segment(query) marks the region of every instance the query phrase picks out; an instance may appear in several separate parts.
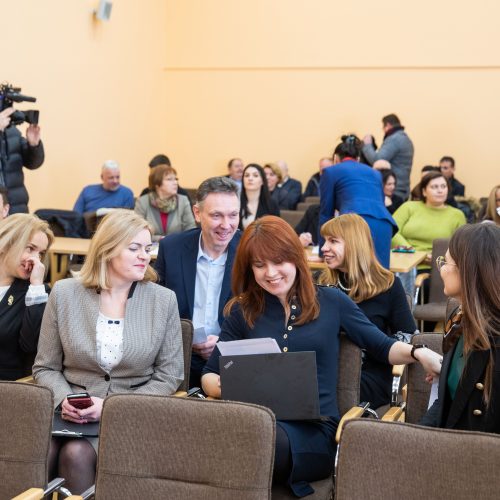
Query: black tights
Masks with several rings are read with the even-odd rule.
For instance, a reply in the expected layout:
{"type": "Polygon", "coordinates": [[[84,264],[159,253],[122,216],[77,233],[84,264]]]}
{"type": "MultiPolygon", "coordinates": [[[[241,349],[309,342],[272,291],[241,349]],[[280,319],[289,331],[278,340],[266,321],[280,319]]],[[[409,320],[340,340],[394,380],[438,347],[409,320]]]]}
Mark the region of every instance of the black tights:
{"type": "Polygon", "coordinates": [[[82,439],[52,438],[49,454],[49,480],[59,476],[66,480],[65,487],[70,490],[73,494],[80,494],[95,483],[95,477],[97,456],[93,447],[87,440],[82,439]]]}
{"type": "Polygon", "coordinates": [[[276,483],[285,484],[287,481],[291,471],[291,466],[292,462],[291,457],[290,445],[287,433],[283,429],[280,425],[276,425],[276,436],[275,457],[273,477],[273,482],[276,483]]]}

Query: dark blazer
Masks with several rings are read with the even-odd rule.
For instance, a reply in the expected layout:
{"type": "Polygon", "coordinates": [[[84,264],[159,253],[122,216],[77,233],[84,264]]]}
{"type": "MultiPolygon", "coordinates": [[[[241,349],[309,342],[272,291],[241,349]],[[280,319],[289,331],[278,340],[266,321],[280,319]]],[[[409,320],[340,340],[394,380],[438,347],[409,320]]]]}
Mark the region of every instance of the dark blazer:
{"type": "MultiPolygon", "coordinates": [[[[160,242],[155,268],[159,276],[159,283],[172,290],[176,293],[180,317],[191,320],[193,316],[196,276],[196,261],[198,253],[201,229],[197,228],[191,230],[166,236],[160,242]]],[[[237,230],[228,246],[228,253],[219,302],[219,324],[223,323],[223,308],[231,297],[231,273],[236,249],[242,234],[237,230]]]]}
{"type": "MultiPolygon", "coordinates": [[[[274,199],[270,197],[269,202],[269,208],[266,208],[264,202],[263,204],[262,199],[259,199],[259,203],[257,209],[255,220],[261,217],[268,215],[274,215],[278,217],[280,216],[280,209],[277,203],[274,199]]],[[[243,218],[242,209],[240,209],[240,215],[239,230],[243,230],[242,220],[243,218]]]]}
{"type": "MultiPolygon", "coordinates": [[[[0,303],[0,380],[14,380],[30,374],[38,342],[43,314],[47,303],[38,304],[27,307],[25,303],[25,297],[30,284],[28,280],[15,279],[0,303]]],[[[49,291],[47,285],[45,291],[49,291]]]]}
{"type": "Polygon", "coordinates": [[[305,232],[309,232],[311,234],[314,246],[318,244],[319,224],[320,204],[315,204],[308,207],[303,217],[297,225],[296,224],[295,230],[298,235],[305,232]]]}
{"type": "Polygon", "coordinates": [[[279,185],[281,188],[285,189],[288,193],[288,204],[291,210],[296,210],[296,205],[300,202],[302,194],[302,184],[297,180],[289,177],[285,182],[279,185]]]}
{"type": "Polygon", "coordinates": [[[494,363],[490,404],[487,409],[483,401],[484,384],[487,364],[490,355],[490,351],[472,351],[467,359],[461,379],[457,388],[454,400],[451,400],[447,386],[448,375],[451,362],[456,347],[452,348],[444,357],[439,382],[438,398],[424,416],[420,423],[426,426],[496,433],[500,433],[500,339],[496,337],[496,347],[492,353],[494,363]]]}

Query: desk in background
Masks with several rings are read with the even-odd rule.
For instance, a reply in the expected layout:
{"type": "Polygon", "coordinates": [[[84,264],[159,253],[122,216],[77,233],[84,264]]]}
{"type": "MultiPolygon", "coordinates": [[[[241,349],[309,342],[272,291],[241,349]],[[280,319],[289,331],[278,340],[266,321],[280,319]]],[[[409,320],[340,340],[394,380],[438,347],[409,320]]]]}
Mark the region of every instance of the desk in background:
{"type": "MultiPolygon", "coordinates": [[[[401,253],[391,252],[390,263],[390,270],[395,273],[397,272],[401,273],[408,272],[417,266],[425,260],[427,252],[423,251],[417,251],[413,253],[401,253]]],[[[322,261],[318,262],[308,260],[308,265],[311,270],[322,270],[326,268],[326,264],[322,261]]],[[[312,248],[308,247],[306,250],[307,257],[312,256],[312,248]]]]}
{"type": "MultiPolygon", "coordinates": [[[[53,286],[55,282],[66,277],[69,269],[69,259],[71,255],[79,255],[83,256],[87,255],[90,245],[90,239],[85,239],[61,237],[55,237],[54,241],[48,252],[50,261],[50,268],[49,275],[50,285],[53,286]]],[[[156,259],[157,253],[157,245],[156,248],[156,252],[151,254],[152,260],[156,259]]]]}

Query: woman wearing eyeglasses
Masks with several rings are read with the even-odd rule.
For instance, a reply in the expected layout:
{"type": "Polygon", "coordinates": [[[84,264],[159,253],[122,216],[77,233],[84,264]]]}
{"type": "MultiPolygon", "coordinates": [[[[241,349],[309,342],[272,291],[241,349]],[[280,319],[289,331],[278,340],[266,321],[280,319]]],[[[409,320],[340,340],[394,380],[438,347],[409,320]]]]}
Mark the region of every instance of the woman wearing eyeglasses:
{"type": "Polygon", "coordinates": [[[196,227],[196,225],[189,200],[185,195],[178,194],[178,181],[175,169],[167,165],[158,165],[151,170],[149,177],[149,186],[150,192],[138,198],[135,207],[135,211],[150,223],[154,230],[153,240],[158,240],[169,234],[185,231],[196,227]]]}
{"type": "Polygon", "coordinates": [[[452,237],[446,255],[437,261],[444,284],[445,294],[458,300],[461,306],[452,314],[447,324],[443,344],[444,359],[440,376],[438,398],[421,421],[423,425],[446,428],[500,433],[500,287],[498,281],[500,274],[500,227],[492,224],[477,224],[460,227],[452,237]]]}

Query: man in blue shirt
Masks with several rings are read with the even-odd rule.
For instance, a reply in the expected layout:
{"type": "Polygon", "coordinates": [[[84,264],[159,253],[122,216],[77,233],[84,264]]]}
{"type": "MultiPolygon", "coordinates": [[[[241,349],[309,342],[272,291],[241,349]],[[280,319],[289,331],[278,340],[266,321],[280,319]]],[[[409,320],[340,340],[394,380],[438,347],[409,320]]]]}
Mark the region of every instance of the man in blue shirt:
{"type": "Polygon", "coordinates": [[[215,177],[205,180],[199,187],[196,194],[196,202],[193,208],[195,218],[202,228],[169,235],[161,240],[156,265],[160,284],[171,289],[176,293],[180,317],[192,320],[194,328],[193,351],[190,375],[190,387],[200,387],[201,372],[218,339],[223,318],[223,308],[231,297],[231,274],[235,253],[240,237],[238,229],[240,202],[238,195],[238,186],[228,177],[215,177]]]}
{"type": "Polygon", "coordinates": [[[113,160],[108,160],[103,164],[101,174],[102,184],[97,184],[86,186],[81,192],[76,202],[73,210],[82,214],[86,212],[94,212],[101,208],[126,208],[133,209],[135,204],[133,192],[127,187],[120,185],[120,171],[119,164],[113,160]]]}

